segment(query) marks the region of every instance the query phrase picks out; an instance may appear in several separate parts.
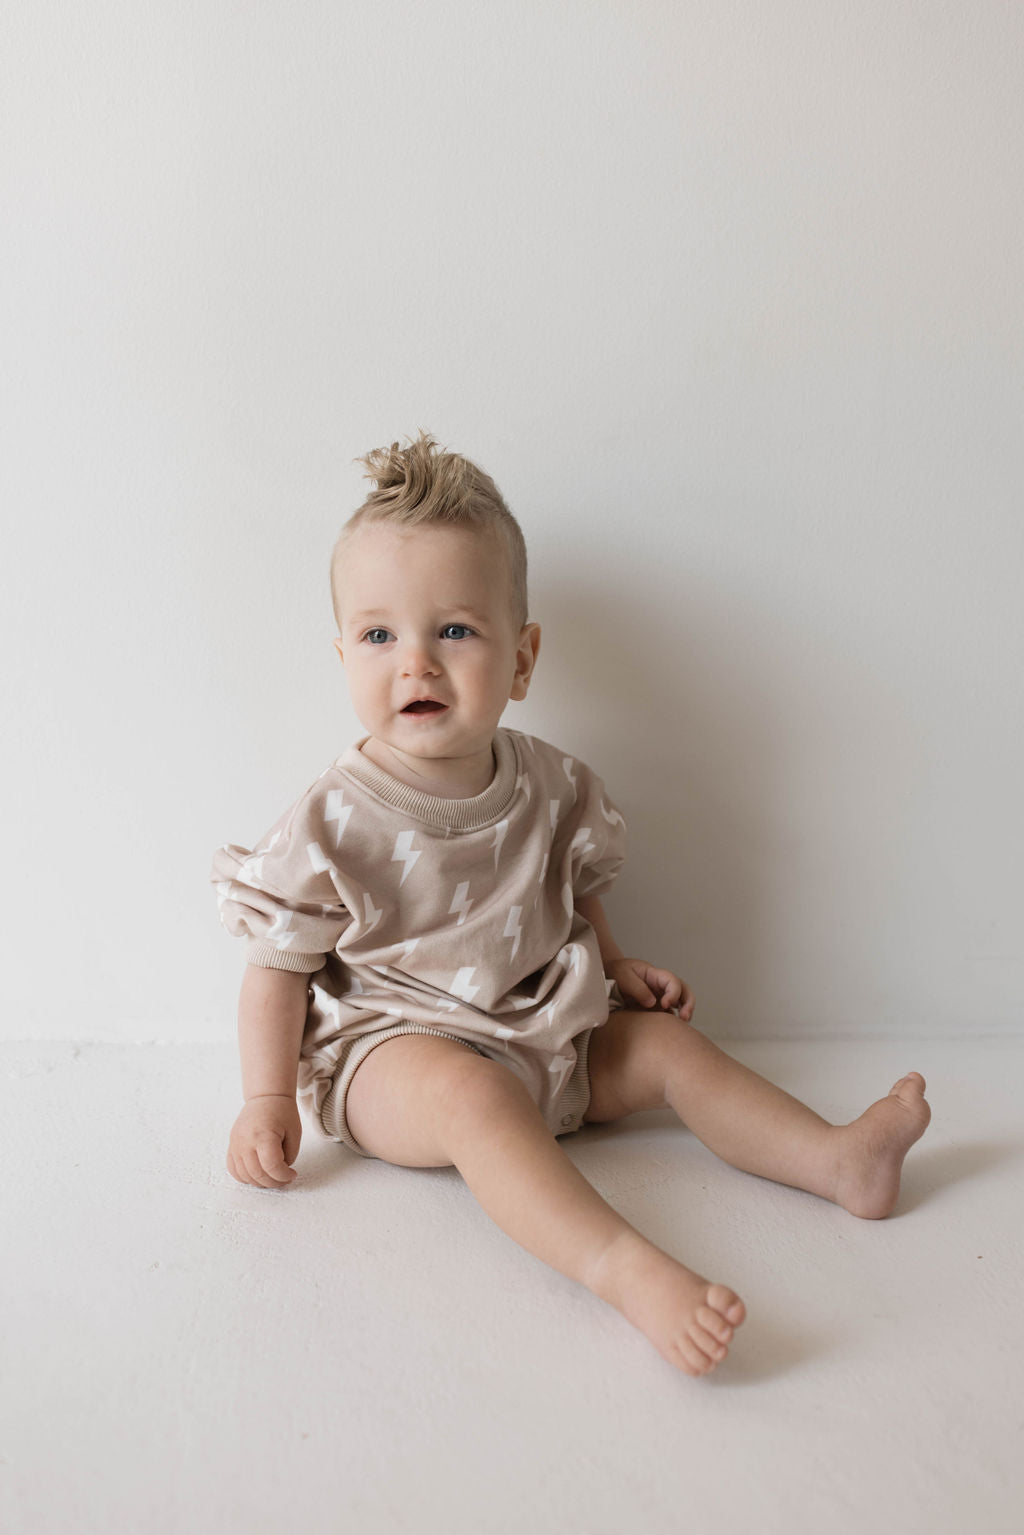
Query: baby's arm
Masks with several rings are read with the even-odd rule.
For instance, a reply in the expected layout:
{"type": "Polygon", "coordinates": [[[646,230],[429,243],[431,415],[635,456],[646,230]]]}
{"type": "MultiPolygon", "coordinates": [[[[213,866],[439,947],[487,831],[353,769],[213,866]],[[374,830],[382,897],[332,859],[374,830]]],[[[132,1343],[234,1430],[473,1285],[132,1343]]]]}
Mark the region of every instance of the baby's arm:
{"type": "Polygon", "coordinates": [[[605,975],[616,982],[624,999],[647,1008],[657,1006],[664,1010],[676,1011],[683,1020],[690,1021],[695,1007],[693,994],[683,980],[672,972],[652,965],[642,959],[626,957],[612,935],[600,898],[595,895],[576,898],[576,909],[594,929],[598,939],[605,975]]]}
{"type": "Polygon", "coordinates": [[[233,1127],[227,1159],[228,1170],[238,1181],[271,1188],[289,1184],[297,1176],[290,1164],[296,1160],[301,1138],[301,1124],[296,1102],[297,1072],[302,1036],[306,1020],[309,978],[306,974],[250,965],[246,967],[239,1003],[238,1026],[244,1105],[233,1127]]]}

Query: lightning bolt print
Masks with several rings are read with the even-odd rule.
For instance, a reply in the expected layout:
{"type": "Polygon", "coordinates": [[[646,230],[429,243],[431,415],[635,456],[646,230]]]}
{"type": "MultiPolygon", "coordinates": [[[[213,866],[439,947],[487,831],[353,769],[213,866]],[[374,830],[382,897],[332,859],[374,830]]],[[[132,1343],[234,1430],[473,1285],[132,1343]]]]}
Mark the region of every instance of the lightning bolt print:
{"type": "Polygon", "coordinates": [[[313,841],[306,845],[306,851],[313,870],[317,873],[322,873],[329,869],[330,863],[317,842],[313,841]]]}
{"type": "Polygon", "coordinates": [[[625,827],[624,817],[617,811],[609,809],[605,801],[602,798],[601,805],[601,812],[604,819],[610,824],[625,827]]]}
{"type": "Polygon", "coordinates": [[[240,864],[240,874],[244,880],[257,887],[261,884],[262,876],[263,854],[252,854],[240,864]]]}
{"type": "Polygon", "coordinates": [[[577,782],[575,774],[573,770],[576,766],[575,759],[568,756],[563,759],[562,766],[564,773],[573,789],[575,797],[577,790],[577,782]]]}
{"type": "Polygon", "coordinates": [[[412,851],[413,831],[409,830],[399,834],[396,839],[391,861],[403,862],[404,866],[400,881],[400,885],[404,884],[406,878],[421,855],[419,851],[412,851]]]}
{"type": "Polygon", "coordinates": [[[571,943],[562,948],[557,955],[557,959],[563,966],[567,972],[571,970],[574,974],[579,974],[581,950],[580,945],[571,943]]]}
{"type": "Polygon", "coordinates": [[[513,905],[510,909],[502,937],[513,939],[513,946],[509,962],[514,960],[519,949],[522,930],[520,919],[522,908],[518,905],[513,905]]]}
{"type": "Polygon", "coordinates": [[[497,869],[503,844],[508,831],[509,823],[508,819],[506,818],[496,824],[494,828],[494,841],[492,845],[494,852],[494,865],[496,871],[497,869]]]}
{"type": "Polygon", "coordinates": [[[592,830],[589,826],[578,830],[574,835],[571,846],[571,854],[574,858],[578,854],[582,856],[594,851],[596,844],[589,840],[592,830]]]}
{"type": "Polygon", "coordinates": [[[470,984],[476,967],[470,966],[459,969],[451,985],[450,990],[451,995],[461,998],[471,1004],[481,987],[470,984]]]}
{"type": "Polygon", "coordinates": [[[335,847],[339,847],[354,806],[345,804],[343,790],[330,790],[326,797],[326,807],[324,815],[325,822],[336,822],[335,841],[335,847]]]}
{"type": "Polygon", "coordinates": [[[383,915],[383,909],[376,908],[369,893],[364,891],[363,898],[365,931],[368,933],[374,929],[383,915]]]}
{"type": "Polygon", "coordinates": [[[474,903],[472,898],[468,898],[469,882],[465,881],[457,885],[448,911],[449,915],[458,913],[458,920],[457,925],[462,925],[465,921],[471,907],[474,903]]]}
{"type": "Polygon", "coordinates": [[[293,913],[282,910],[276,914],[273,926],[269,929],[266,935],[266,941],[274,943],[279,949],[284,949],[295,943],[297,935],[294,931],[289,931],[293,913]]]}

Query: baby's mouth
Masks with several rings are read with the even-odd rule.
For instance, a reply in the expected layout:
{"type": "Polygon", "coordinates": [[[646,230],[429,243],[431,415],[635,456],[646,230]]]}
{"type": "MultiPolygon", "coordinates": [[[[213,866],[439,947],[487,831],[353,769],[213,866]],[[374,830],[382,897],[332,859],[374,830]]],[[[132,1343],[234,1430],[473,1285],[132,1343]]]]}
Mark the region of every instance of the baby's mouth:
{"type": "Polygon", "coordinates": [[[440,712],[444,710],[447,706],[433,699],[422,699],[413,701],[403,708],[402,712],[406,714],[414,714],[421,715],[440,712]]]}

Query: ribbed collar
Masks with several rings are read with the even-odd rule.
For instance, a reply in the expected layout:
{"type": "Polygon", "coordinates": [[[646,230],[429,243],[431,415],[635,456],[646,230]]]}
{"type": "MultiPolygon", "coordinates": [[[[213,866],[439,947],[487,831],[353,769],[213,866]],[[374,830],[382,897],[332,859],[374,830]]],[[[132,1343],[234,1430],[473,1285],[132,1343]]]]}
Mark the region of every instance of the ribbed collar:
{"type": "Polygon", "coordinates": [[[518,768],[516,750],[509,732],[499,728],[494,739],[496,771],[491,783],[478,797],[447,799],[425,793],[403,783],[374,764],[359,749],[366,737],[351,747],[337,759],[336,766],[354,778],[378,798],[394,808],[441,829],[464,832],[480,829],[492,823],[508,809],[514,795],[518,768]]]}

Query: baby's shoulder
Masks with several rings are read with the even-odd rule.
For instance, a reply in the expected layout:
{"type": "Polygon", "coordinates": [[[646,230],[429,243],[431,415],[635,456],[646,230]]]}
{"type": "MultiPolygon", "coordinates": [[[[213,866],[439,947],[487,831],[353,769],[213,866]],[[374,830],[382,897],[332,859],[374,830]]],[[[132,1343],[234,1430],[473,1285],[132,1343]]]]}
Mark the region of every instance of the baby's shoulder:
{"type": "Polygon", "coordinates": [[[584,761],[566,749],[539,737],[511,730],[506,733],[514,739],[524,771],[534,776],[542,777],[556,789],[567,782],[578,792],[584,783],[600,783],[598,776],[584,761]]]}
{"type": "Polygon", "coordinates": [[[303,838],[332,819],[338,819],[339,802],[343,800],[344,777],[338,767],[343,758],[338,758],[323,769],[313,781],[292,802],[279,818],[275,828],[292,836],[303,838]]]}

